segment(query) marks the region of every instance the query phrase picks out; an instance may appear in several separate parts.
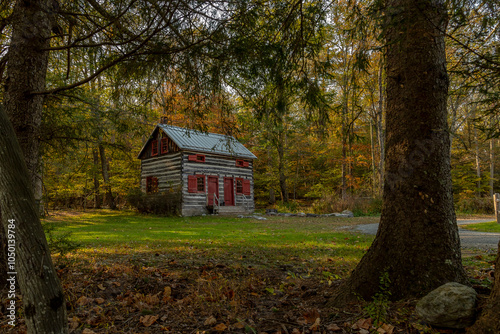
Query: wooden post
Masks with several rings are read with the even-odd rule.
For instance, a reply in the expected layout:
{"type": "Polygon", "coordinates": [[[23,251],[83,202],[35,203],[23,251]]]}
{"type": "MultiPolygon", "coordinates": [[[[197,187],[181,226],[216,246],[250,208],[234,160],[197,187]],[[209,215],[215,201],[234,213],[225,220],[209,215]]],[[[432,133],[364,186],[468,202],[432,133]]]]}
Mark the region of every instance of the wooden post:
{"type": "Polygon", "coordinates": [[[494,202],[494,207],[496,220],[500,225],[500,214],[499,209],[500,195],[499,193],[495,193],[493,196],[494,202]]]}

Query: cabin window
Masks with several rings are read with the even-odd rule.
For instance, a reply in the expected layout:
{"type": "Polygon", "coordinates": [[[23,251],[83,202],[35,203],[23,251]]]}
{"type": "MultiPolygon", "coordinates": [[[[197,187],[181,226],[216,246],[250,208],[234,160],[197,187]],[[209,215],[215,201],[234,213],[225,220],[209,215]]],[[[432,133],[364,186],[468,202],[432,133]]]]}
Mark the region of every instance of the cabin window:
{"type": "Polygon", "coordinates": [[[237,178],[236,181],[236,194],[245,195],[250,195],[250,180],[246,180],[241,178],[237,178]]]}
{"type": "Polygon", "coordinates": [[[169,152],[168,145],[168,138],[166,137],[161,139],[161,154],[165,154],[169,152]]]}
{"type": "Polygon", "coordinates": [[[193,193],[204,193],[205,191],[205,176],[203,175],[188,175],[188,192],[193,193]]]}
{"type": "Polygon", "coordinates": [[[244,160],[239,159],[237,160],[236,161],[236,167],[249,167],[249,163],[248,161],[244,161],[244,160]]]}
{"type": "Polygon", "coordinates": [[[243,179],[237,178],[236,181],[236,194],[243,194],[243,179]]]}
{"type": "Polygon", "coordinates": [[[158,179],[155,177],[147,177],[146,180],[146,192],[149,193],[157,193],[158,191],[158,179]]]}
{"type": "Polygon", "coordinates": [[[158,140],[153,140],[152,143],[152,148],[151,155],[154,156],[158,155],[158,140]]]}
{"type": "Polygon", "coordinates": [[[193,155],[189,155],[188,157],[188,161],[199,162],[205,162],[205,155],[199,154],[195,154],[193,155]]]}

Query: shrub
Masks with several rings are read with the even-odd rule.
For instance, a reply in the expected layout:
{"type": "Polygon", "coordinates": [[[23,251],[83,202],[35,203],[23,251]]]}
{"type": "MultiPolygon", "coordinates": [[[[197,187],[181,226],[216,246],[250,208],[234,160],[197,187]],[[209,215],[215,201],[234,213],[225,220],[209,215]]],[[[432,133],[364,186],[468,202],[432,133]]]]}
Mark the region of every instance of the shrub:
{"type": "Polygon", "coordinates": [[[55,232],[56,228],[54,224],[42,222],[42,227],[47,240],[48,245],[52,255],[60,254],[60,257],[63,258],[69,253],[79,248],[81,245],[71,239],[72,232],[58,233],[55,232]]]}
{"type": "Polygon", "coordinates": [[[455,210],[462,213],[477,214],[494,214],[494,208],[493,199],[489,197],[461,197],[455,204],[455,210]]]}
{"type": "Polygon", "coordinates": [[[344,210],[349,210],[353,212],[355,216],[377,215],[380,214],[382,207],[382,199],[377,197],[373,198],[367,198],[365,197],[361,198],[349,197],[345,199],[341,199],[336,195],[322,195],[324,196],[313,203],[311,208],[314,213],[322,214],[323,213],[341,212],[344,210]]]}
{"type": "Polygon", "coordinates": [[[138,189],[133,189],[127,196],[127,202],[133,207],[137,209],[140,213],[145,214],[151,213],[151,214],[167,216],[175,215],[179,215],[181,211],[181,194],[180,190],[175,190],[173,189],[166,192],[151,194],[146,194],[138,189]]]}

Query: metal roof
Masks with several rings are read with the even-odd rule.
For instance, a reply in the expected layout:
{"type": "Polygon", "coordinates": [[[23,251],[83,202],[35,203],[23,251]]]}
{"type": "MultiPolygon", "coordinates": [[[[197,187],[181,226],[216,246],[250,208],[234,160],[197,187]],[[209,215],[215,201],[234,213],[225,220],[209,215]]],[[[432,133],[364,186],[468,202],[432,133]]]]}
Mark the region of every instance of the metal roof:
{"type": "MultiPolygon", "coordinates": [[[[163,124],[160,123],[156,126],[154,131],[159,128],[182,150],[191,150],[199,152],[218,154],[241,158],[257,159],[258,158],[242,144],[232,136],[210,133],[201,132],[196,130],[189,129],[163,124]]],[[[149,142],[149,140],[138,155],[140,156],[149,142]]]]}

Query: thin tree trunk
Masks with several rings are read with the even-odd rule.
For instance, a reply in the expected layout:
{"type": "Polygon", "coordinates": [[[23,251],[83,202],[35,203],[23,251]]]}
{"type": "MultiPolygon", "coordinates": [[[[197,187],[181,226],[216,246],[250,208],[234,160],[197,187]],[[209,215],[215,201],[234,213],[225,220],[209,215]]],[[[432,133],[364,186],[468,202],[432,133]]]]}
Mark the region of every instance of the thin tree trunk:
{"type": "Polygon", "coordinates": [[[104,202],[105,206],[106,206],[111,209],[115,209],[116,207],[115,206],[110,183],[109,170],[109,163],[106,157],[105,149],[103,145],[99,143],[99,150],[101,161],[101,166],[104,184],[103,185],[105,192],[105,197],[104,202]]]}
{"type": "Polygon", "coordinates": [[[377,170],[375,160],[375,145],[373,135],[373,124],[371,118],[370,121],[370,139],[371,149],[372,169],[372,194],[375,195],[377,191],[376,192],[377,186],[377,170]]]}
{"type": "Polygon", "coordinates": [[[67,319],[65,303],[60,283],[54,268],[44,233],[39,218],[33,193],[31,179],[13,129],[4,111],[0,107],[0,171],[0,218],[4,235],[9,234],[8,230],[13,231],[15,236],[15,244],[10,243],[15,253],[15,259],[13,267],[9,267],[9,271],[18,273],[9,275],[9,278],[14,278],[19,284],[23,300],[25,322],[29,333],[54,334],[67,333],[67,319]]]}
{"type": "Polygon", "coordinates": [[[342,283],[332,304],[341,305],[349,300],[356,300],[356,294],[367,300],[379,291],[379,278],[387,272],[391,282],[389,288],[392,299],[403,299],[422,295],[443,284],[451,281],[468,284],[467,276],[462,266],[460,244],[453,204],[453,199],[446,103],[447,99],[448,80],[446,69],[444,34],[447,18],[444,2],[436,0],[392,0],[387,3],[386,48],[386,73],[387,77],[386,126],[387,131],[385,164],[386,168],[382,212],[379,228],[375,240],[350,277],[342,283]]]}
{"type": "Polygon", "coordinates": [[[489,182],[490,192],[490,198],[492,198],[494,194],[494,190],[495,172],[495,160],[494,162],[495,156],[494,151],[495,147],[495,143],[493,138],[491,139],[490,140],[490,178],[489,182]]]}
{"type": "Polygon", "coordinates": [[[479,143],[477,131],[477,127],[474,127],[474,140],[475,154],[476,174],[477,181],[476,182],[476,195],[477,197],[481,197],[481,169],[480,160],[479,143]]]}
{"type": "Polygon", "coordinates": [[[272,182],[272,170],[273,162],[271,150],[269,147],[267,151],[268,161],[268,172],[267,172],[269,180],[269,185],[268,183],[269,189],[269,204],[275,204],[276,202],[276,198],[275,193],[272,182]]]}
{"type": "Polygon", "coordinates": [[[100,189],[98,188],[100,187],[99,180],[99,152],[97,148],[93,148],[93,158],[94,168],[93,172],[94,192],[94,208],[96,209],[100,209],[101,207],[100,189]]]}
{"type": "Polygon", "coordinates": [[[385,133],[383,125],[384,96],[383,87],[383,62],[381,59],[378,75],[379,97],[379,106],[377,114],[377,131],[378,143],[380,152],[379,169],[379,195],[383,194],[382,193],[384,177],[384,171],[385,149],[385,133]]]}

